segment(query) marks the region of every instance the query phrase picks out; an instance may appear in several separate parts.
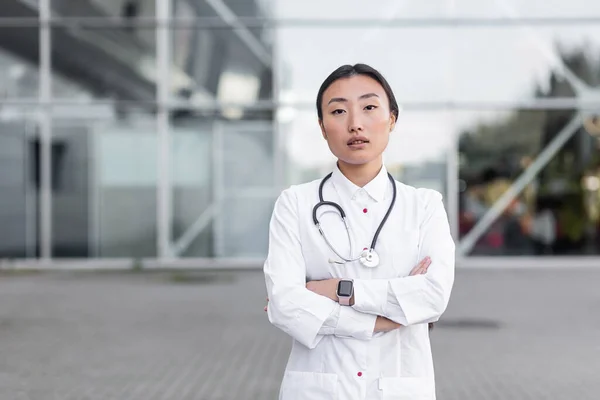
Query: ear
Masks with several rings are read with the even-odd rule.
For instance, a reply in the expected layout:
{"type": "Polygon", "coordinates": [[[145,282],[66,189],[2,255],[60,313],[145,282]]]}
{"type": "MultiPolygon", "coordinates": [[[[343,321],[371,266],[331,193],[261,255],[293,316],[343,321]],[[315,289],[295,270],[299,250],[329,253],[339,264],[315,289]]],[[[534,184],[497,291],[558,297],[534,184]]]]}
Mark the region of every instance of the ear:
{"type": "Polygon", "coordinates": [[[322,135],[325,140],[327,140],[327,134],[325,130],[323,122],[319,118],[319,120],[318,122],[321,129],[322,135]]]}
{"type": "Polygon", "coordinates": [[[396,122],[396,118],[394,114],[391,114],[390,117],[390,134],[395,128],[396,122]]]}

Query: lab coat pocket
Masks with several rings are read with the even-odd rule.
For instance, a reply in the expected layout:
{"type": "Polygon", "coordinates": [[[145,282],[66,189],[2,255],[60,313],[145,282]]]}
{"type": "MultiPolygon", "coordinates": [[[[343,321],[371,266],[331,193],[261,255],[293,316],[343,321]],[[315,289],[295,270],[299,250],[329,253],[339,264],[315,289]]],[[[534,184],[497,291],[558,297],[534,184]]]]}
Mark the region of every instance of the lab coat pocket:
{"type": "Polygon", "coordinates": [[[337,391],[338,379],[337,374],[327,373],[292,371],[286,371],[283,381],[280,400],[337,400],[337,391]]]}
{"type": "Polygon", "coordinates": [[[379,388],[382,392],[383,396],[383,400],[435,400],[435,388],[432,379],[434,378],[426,377],[401,377],[399,378],[379,378],[379,388]]]}

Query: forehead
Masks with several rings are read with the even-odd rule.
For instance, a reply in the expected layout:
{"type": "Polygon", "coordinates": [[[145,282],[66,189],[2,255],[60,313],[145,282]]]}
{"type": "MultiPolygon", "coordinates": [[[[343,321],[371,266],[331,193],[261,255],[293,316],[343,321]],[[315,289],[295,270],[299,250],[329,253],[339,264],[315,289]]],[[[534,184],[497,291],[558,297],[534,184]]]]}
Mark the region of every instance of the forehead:
{"type": "Polygon", "coordinates": [[[327,104],[328,99],[335,97],[340,97],[345,98],[350,101],[355,100],[360,96],[367,93],[375,93],[382,99],[386,99],[387,97],[383,88],[379,82],[369,76],[363,75],[355,75],[353,76],[339,79],[332,83],[325,91],[323,96],[324,104],[327,104]]]}

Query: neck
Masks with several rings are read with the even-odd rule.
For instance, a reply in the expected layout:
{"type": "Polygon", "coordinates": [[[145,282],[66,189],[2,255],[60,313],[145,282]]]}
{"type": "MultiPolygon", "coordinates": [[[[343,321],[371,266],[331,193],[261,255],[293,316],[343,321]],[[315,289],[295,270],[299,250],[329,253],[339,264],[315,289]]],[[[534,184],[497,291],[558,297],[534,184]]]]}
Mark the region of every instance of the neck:
{"type": "Polygon", "coordinates": [[[377,176],[383,166],[382,159],[380,158],[369,163],[357,165],[345,163],[340,160],[337,163],[340,170],[344,176],[357,186],[363,187],[377,176]]]}

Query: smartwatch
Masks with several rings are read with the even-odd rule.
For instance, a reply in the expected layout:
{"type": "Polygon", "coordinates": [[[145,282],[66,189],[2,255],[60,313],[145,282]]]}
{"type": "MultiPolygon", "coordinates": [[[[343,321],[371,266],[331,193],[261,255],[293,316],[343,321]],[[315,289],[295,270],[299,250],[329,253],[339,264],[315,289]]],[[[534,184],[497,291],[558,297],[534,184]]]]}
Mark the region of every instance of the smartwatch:
{"type": "Polygon", "coordinates": [[[338,297],[339,304],[349,306],[350,304],[350,300],[353,295],[353,280],[340,280],[337,288],[336,293],[338,297]]]}

